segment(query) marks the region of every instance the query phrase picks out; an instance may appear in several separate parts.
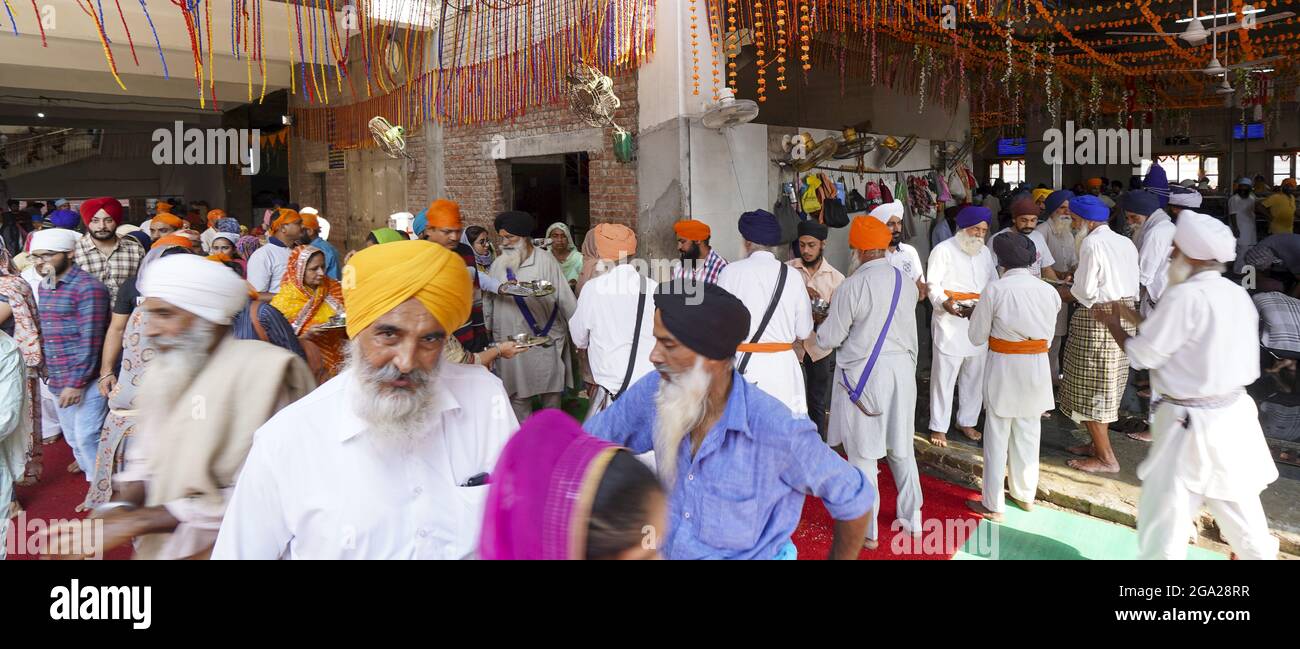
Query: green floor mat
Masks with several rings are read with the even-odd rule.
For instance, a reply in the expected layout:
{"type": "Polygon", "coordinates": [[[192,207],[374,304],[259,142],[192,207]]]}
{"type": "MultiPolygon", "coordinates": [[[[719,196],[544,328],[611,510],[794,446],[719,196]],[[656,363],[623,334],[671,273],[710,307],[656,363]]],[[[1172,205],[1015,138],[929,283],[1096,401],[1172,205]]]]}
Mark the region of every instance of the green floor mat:
{"type": "MultiPolygon", "coordinates": [[[[1009,504],[1002,523],[981,522],[976,531],[952,558],[962,560],[998,559],[1003,560],[1024,560],[1135,559],[1137,554],[1137,533],[1134,529],[1087,516],[1038,506],[1031,512],[1025,512],[1009,504]]],[[[1202,548],[1189,545],[1187,558],[1194,560],[1228,559],[1224,555],[1202,548]]]]}

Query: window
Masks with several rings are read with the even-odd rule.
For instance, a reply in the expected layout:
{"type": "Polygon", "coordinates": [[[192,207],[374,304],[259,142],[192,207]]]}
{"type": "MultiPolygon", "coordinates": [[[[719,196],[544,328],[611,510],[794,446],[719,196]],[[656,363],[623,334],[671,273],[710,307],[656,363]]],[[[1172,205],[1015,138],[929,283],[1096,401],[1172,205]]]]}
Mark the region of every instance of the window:
{"type": "Polygon", "coordinates": [[[1283,180],[1296,176],[1296,164],[1298,156],[1296,152],[1292,152],[1273,156],[1273,163],[1272,184],[1276,186],[1280,185],[1283,180]]]}
{"type": "Polygon", "coordinates": [[[1017,184],[1025,181],[1025,162],[1023,158],[1017,158],[1015,159],[1004,159],[989,165],[989,179],[990,183],[999,179],[1003,180],[1009,184],[1017,184]]]}

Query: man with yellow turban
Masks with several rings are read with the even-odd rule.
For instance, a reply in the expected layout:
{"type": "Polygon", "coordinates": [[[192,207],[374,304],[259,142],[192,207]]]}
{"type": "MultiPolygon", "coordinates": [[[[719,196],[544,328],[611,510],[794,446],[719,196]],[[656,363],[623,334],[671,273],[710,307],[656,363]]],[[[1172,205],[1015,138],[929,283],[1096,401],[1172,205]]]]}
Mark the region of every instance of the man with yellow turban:
{"type": "Polygon", "coordinates": [[[518,426],[501,381],[481,366],[441,362],[452,331],[469,316],[472,287],[456,254],[427,241],[409,240],[378,245],[357,252],[343,270],[350,352],[344,371],[308,396],[288,406],[258,431],[217,538],[213,559],[456,559],[469,557],[478,545],[487,477],[506,442],[518,426]]]}
{"type": "Polygon", "coordinates": [[[836,369],[828,430],[828,444],[843,444],[848,461],[863,472],[872,485],[875,496],[864,546],[873,549],[879,544],[877,518],[880,507],[878,485],[878,461],[886,456],[897,488],[897,522],[912,535],[921,533],[921,508],[923,500],[913,448],[913,439],[918,348],[915,305],[919,299],[917,285],[891,264],[886,254],[892,239],[891,230],[874,216],[857,216],[850,225],[849,242],[859,266],[838,288],[827,318],[817,330],[817,346],[836,352],[836,369]]]}
{"type": "Polygon", "coordinates": [[[674,230],[681,259],[674,269],[673,274],[674,279],[690,277],[700,281],[715,283],[723,268],[727,267],[728,261],[719,255],[710,245],[711,229],[707,224],[692,218],[674,222],[674,230]]]}
{"type": "Polygon", "coordinates": [[[603,222],[588,232],[587,239],[593,240],[600,265],[609,268],[590,280],[579,295],[575,312],[568,324],[574,346],[587,352],[594,386],[588,389],[590,404],[587,415],[588,420],[604,409],[633,383],[655,368],[648,358],[655,344],[653,295],[658,285],[654,280],[644,277],[629,261],[636,254],[637,240],[635,233],[627,226],[603,222]]]}
{"type": "Polygon", "coordinates": [[[534,248],[531,238],[536,225],[532,216],[526,212],[514,211],[498,214],[494,226],[498,233],[502,253],[494,262],[488,274],[504,283],[545,280],[554,286],[554,292],[544,296],[526,297],[516,295],[484,294],[485,319],[492,338],[499,341],[521,334],[553,341],[552,346],[532,348],[528,353],[499,363],[497,368],[511,397],[511,403],[518,419],[522,421],[531,413],[533,396],[541,396],[542,408],[560,408],[562,393],[566,387],[575,385],[568,322],[576,309],[576,299],[559,263],[553,255],[534,248]]]}
{"type": "Polygon", "coordinates": [[[247,280],[259,294],[259,299],[269,301],[278,293],[287,268],[292,248],[300,244],[303,231],[303,217],[292,209],[280,208],[276,219],[272,222],[270,234],[267,238],[267,244],[257,249],[247,261],[247,280]]]}

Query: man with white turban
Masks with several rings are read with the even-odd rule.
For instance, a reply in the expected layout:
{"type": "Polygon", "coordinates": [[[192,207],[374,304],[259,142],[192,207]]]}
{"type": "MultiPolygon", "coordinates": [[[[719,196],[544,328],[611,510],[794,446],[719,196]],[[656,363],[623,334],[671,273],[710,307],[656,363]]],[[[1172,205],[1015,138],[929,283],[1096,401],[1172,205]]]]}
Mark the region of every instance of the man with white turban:
{"type": "Polygon", "coordinates": [[[93,552],[102,552],[134,539],[137,559],[205,558],[211,551],[227,505],[257,429],[277,411],[307,394],[315,385],[305,361],[287,350],[256,340],[238,340],[231,335],[231,321],[248,304],[250,287],[226,266],[188,253],[159,258],[137,282],[148,319],[144,331],[158,353],[150,362],[140,391],[151,396],[141,407],[131,444],[127,448],[124,469],[115,475],[112,501],[93,514],[104,520],[104,536],[93,552]]]}
{"type": "Polygon", "coordinates": [[[479,365],[441,362],[451,335],[469,317],[473,289],[462,258],[442,246],[422,239],[374,245],[355,254],[344,268],[344,290],[350,346],[346,368],[307,397],[282,410],[258,431],[213,551],[213,559],[452,559],[468,557],[477,548],[489,475],[500,452],[518,425],[501,380],[479,365]]]}
{"type": "Polygon", "coordinates": [[[1271,534],[1258,496],[1262,490],[1279,477],[1260,426],[1256,405],[1244,389],[1260,376],[1258,347],[1254,337],[1240,334],[1257,331],[1259,318],[1245,289],[1222,276],[1224,265],[1235,257],[1235,241],[1228,227],[1212,217],[1185,209],[1179,217],[1170,268],[1170,283],[1157,307],[1146,320],[1126,308],[1095,313],[1127,355],[1134,368],[1149,369],[1154,391],[1161,397],[1153,403],[1152,448],[1137,472],[1143,482],[1138,511],[1139,558],[1184,559],[1191,520],[1205,503],[1237,556],[1247,559],[1275,559],[1280,543],[1271,534]],[[1130,335],[1120,324],[1121,316],[1139,324],[1137,335],[1130,335]]]}
{"type": "Polygon", "coordinates": [[[899,269],[902,273],[916,284],[918,291],[918,301],[927,298],[927,289],[924,268],[917,249],[913,246],[903,241],[904,235],[902,218],[905,211],[902,201],[896,200],[889,203],[884,203],[871,210],[868,215],[884,223],[891,231],[891,241],[885,255],[890,265],[899,269]]]}

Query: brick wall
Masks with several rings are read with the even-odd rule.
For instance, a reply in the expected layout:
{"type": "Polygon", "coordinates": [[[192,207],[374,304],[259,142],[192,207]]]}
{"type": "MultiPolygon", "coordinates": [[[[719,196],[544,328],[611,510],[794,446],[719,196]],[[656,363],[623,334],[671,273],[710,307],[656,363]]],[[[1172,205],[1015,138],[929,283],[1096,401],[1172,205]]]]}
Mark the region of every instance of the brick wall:
{"type": "MultiPolygon", "coordinates": [[[[495,161],[484,154],[484,145],[497,133],[508,139],[580,131],[590,127],[573,116],[565,104],[532,108],[527,114],[509,122],[465,127],[447,126],[443,133],[446,197],[459,203],[467,225],[475,224],[490,227],[493,216],[506,209],[501,189],[510,183],[508,161],[495,161]]],[[[606,128],[600,149],[588,151],[590,186],[590,219],[592,225],[603,222],[617,222],[635,229],[637,220],[637,163],[620,163],[615,159],[612,146],[613,130],[606,128]]],[[[638,120],[636,71],[629,71],[615,77],[614,89],[621,102],[615,121],[625,129],[634,130],[638,120]]]]}

